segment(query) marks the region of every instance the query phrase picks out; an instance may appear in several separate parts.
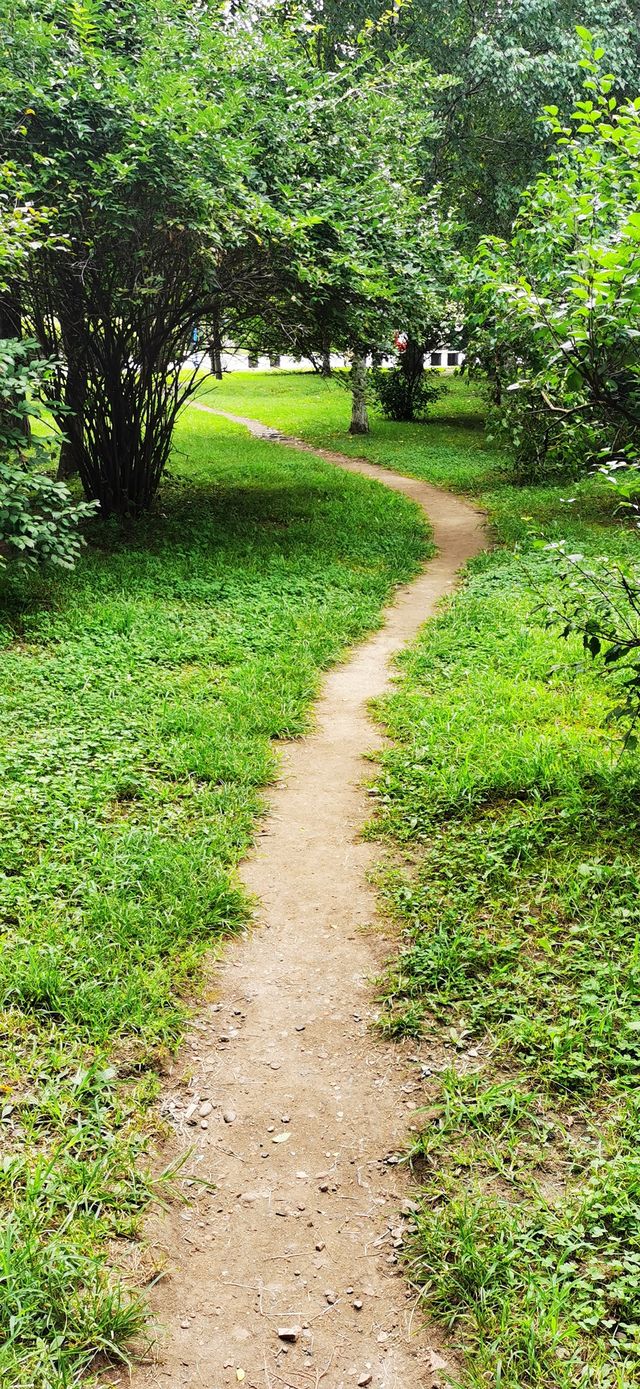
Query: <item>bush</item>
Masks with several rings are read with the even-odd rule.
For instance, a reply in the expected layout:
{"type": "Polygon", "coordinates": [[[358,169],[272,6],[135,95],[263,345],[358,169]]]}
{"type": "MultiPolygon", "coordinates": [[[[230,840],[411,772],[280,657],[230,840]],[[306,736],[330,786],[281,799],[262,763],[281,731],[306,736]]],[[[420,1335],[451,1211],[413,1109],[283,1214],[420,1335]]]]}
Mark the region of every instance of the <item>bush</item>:
{"type": "Polygon", "coordinates": [[[569,553],[565,542],[559,542],[546,547],[556,554],[562,597],[546,607],[546,626],[559,628],[563,637],[579,636],[587,653],[594,659],[602,659],[604,673],[612,679],[615,701],[610,718],[620,722],[624,730],[624,745],[627,750],[638,747],[637,729],[640,722],[640,566],[612,564],[606,557],[588,561],[581,553],[569,553]]]}
{"type": "Polygon", "coordinates": [[[471,333],[470,358],[491,377],[502,436],[515,452],[515,474],[524,481],[583,472],[596,463],[613,459],[636,460],[640,422],[640,158],[640,98],[620,107],[611,95],[613,79],[598,72],[602,53],[582,30],[587,52],[583,65],[588,71],[585,99],[578,104],[571,130],[560,126],[556,107],[545,110],[558,144],[548,168],[525,194],[511,241],[485,238],[472,266],[467,285],[471,333]]]}
{"type": "Polygon", "coordinates": [[[46,435],[35,437],[32,432],[32,422],[42,417],[38,396],[52,371],[52,364],[33,358],[34,343],[10,339],[0,341],[0,566],[12,561],[24,566],[34,566],[47,562],[66,568],[73,567],[83,543],[79,528],[80,520],[95,513],[95,503],[74,503],[66,486],[46,472],[55,465],[55,442],[46,435]]]}
{"type": "Polygon", "coordinates": [[[415,375],[405,372],[401,363],[391,369],[372,368],[373,390],[383,413],[387,418],[397,421],[409,421],[425,419],[432,404],[446,392],[447,387],[436,371],[423,371],[415,375]]]}
{"type": "Polygon", "coordinates": [[[571,429],[567,429],[563,419],[549,412],[540,390],[533,385],[523,384],[516,389],[507,389],[499,406],[494,402],[488,416],[488,439],[508,451],[503,468],[510,480],[522,486],[576,480],[582,476],[589,466],[596,466],[600,460],[598,435],[585,419],[576,418],[571,429]]]}

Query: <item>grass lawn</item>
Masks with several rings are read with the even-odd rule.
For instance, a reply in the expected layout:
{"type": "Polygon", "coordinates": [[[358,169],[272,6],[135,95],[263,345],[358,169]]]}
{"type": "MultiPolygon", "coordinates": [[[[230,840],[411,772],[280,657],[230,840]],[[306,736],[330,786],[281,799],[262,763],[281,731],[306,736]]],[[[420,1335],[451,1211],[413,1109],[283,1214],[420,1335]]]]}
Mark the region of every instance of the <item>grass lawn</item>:
{"type": "Polygon", "coordinates": [[[640,1381],[640,776],[637,753],[624,755],[605,721],[611,700],[600,667],[584,667],[581,650],[542,629],[535,614],[541,595],[554,582],[549,558],[532,546],[531,535],[567,539],[584,554],[638,559],[638,536],[615,519],[613,494],[591,481],[579,485],[515,488],[482,434],[481,401],[458,379],[425,426],[375,422],[372,437],[353,441],[345,432],[349,403],[340,386],[286,373],[276,377],[230,377],[209,393],[220,405],[474,496],[489,510],[498,547],[472,564],[466,585],[402,661],[399,685],[378,711],[394,740],[379,777],[377,827],[391,851],[380,889],[398,925],[402,945],[382,985],[382,1025],[390,1035],[415,1037],[424,1065],[424,1107],[418,1117],[413,1157],[424,1193],[408,1255],[430,1315],[450,1329],[452,1342],[464,1355],[464,1389],[574,1389],[578,1385],[630,1389],[640,1381]]]}
{"type": "Polygon", "coordinates": [[[116,1270],[154,1189],[144,1163],[163,1060],[179,1040],[201,979],[203,958],[246,920],[246,906],[232,874],[249,843],[276,760],[271,741],[303,733],[321,670],[373,626],[393,584],[414,574],[428,548],[425,526],[409,502],[300,453],[250,440],[244,430],[191,411],[180,426],[174,463],[152,516],[136,528],[95,524],[82,562],[71,577],[3,582],[0,742],[2,765],[0,1191],[3,1225],[0,1252],[0,1382],[5,1389],[63,1389],[139,1328],[142,1312],[104,1271],[107,1251],[116,1270]]]}

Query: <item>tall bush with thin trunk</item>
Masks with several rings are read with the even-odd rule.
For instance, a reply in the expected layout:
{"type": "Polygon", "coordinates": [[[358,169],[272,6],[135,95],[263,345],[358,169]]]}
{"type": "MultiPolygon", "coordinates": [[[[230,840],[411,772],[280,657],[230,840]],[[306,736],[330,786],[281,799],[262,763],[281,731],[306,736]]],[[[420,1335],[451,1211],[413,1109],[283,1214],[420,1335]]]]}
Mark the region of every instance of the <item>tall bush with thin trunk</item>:
{"type": "Polygon", "coordinates": [[[226,38],[217,25],[181,6],[144,2],[130,15],[126,46],[121,43],[111,7],[99,0],[90,9],[53,4],[41,10],[18,0],[12,18],[12,42],[0,80],[4,90],[0,136],[31,182],[35,201],[51,206],[58,243],[32,258],[23,284],[23,310],[45,354],[59,363],[51,384],[51,407],[65,436],[60,471],[79,473],[87,495],[100,501],[102,514],[135,515],[150,505],[167,461],[176,415],[195,386],[195,375],[181,369],[192,343],[194,325],[212,313],[216,303],[216,264],[222,243],[233,246],[242,221],[243,140],[236,120],[241,98],[225,85],[226,38]],[[24,62],[27,24],[31,46],[28,67],[24,62]]]}

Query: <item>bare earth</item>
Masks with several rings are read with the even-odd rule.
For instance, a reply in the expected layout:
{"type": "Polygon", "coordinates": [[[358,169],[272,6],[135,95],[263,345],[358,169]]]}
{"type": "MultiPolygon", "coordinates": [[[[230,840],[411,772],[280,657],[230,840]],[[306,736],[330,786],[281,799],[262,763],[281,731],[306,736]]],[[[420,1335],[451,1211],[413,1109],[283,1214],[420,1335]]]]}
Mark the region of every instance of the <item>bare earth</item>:
{"type": "MultiPolygon", "coordinates": [[[[376,898],[366,879],[377,850],[358,837],[369,812],[363,783],[372,772],[364,757],[384,742],[369,720],[366,703],[388,688],[392,658],[408,643],[454,584],[459,568],[487,543],[481,517],[469,505],[430,486],[339,454],[310,450],[347,471],[363,473],[422,505],[433,527],[438,555],[415,581],[398,592],[381,629],[326,677],[312,736],[285,749],[280,776],[252,858],[242,866],[241,878],[258,902],[257,928],[228,946],[215,980],[217,1002],[204,1007],[176,1066],[165,1106],[179,1132],[196,1145],[195,1173],[216,1183],[187,1206],[157,1217],[150,1236],[168,1255],[168,1274],[151,1292],[152,1311],[159,1329],[153,1355],[132,1374],[134,1388],[215,1389],[244,1384],[246,1389],[416,1389],[441,1383],[448,1355],[424,1324],[396,1260],[404,1229],[411,1218],[411,1186],[407,1170],[385,1160],[405,1145],[421,1088],[407,1049],[382,1042],[369,1030],[375,1008],[370,981],[386,948],[382,924],[376,921],[376,898]]],[[[280,437],[257,423],[227,415],[262,437],[280,437]]],[[[128,1384],[127,1373],[109,1382],[128,1384]]]]}

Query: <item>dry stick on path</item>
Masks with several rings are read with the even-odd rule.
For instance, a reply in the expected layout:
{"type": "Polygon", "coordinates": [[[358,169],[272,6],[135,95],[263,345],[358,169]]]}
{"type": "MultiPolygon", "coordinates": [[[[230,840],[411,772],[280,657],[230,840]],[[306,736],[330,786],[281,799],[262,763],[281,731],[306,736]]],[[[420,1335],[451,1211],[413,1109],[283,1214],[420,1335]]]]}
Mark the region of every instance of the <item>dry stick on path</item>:
{"type": "Polygon", "coordinates": [[[193,1211],[175,1210],[157,1217],[154,1235],[169,1251],[173,1272],[152,1292],[152,1311],[160,1328],[154,1362],[133,1370],[133,1389],[206,1389],[322,1381],[331,1389],[371,1384],[371,1389],[420,1389],[433,1383],[430,1352],[436,1343],[426,1327],[412,1331],[413,1299],[397,1266],[394,1242],[409,1179],[403,1167],[385,1165],[384,1156],[404,1145],[411,1114],[401,1087],[416,1078],[402,1047],[375,1038],[368,1028],[374,1009],[369,979],[386,947],[381,930],[365,932],[376,921],[376,899],[367,877],[377,850],[359,837],[369,812],[362,784],[368,770],[365,756],[384,744],[367,715],[368,702],[389,688],[391,659],[414,638],[441,598],[452,590],[461,567],[488,543],[481,516],[470,505],[420,481],[278,435],[267,426],[213,409],[256,435],[311,452],[348,471],[360,473],[407,496],[423,508],[433,528],[437,554],[413,582],[399,590],[386,612],[383,626],[327,675],[315,712],[315,732],[285,749],[281,777],[270,795],[270,811],[252,856],[241,868],[242,881],[259,902],[258,929],[229,944],[215,978],[221,1005],[202,1008],[197,1032],[195,1091],[215,1105],[198,1137],[203,1166],[218,1190],[198,1196],[193,1211]],[[363,1191],[359,1173],[366,1165],[371,1187],[363,1191]],[[277,1330],[294,1331],[294,1339],[282,1341],[277,1330]]]}

